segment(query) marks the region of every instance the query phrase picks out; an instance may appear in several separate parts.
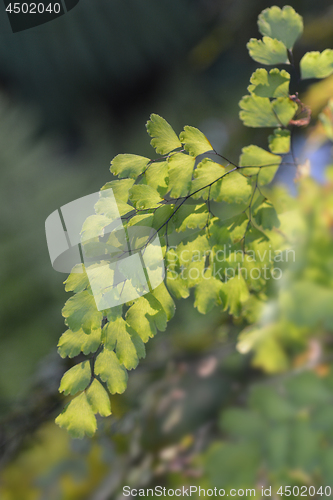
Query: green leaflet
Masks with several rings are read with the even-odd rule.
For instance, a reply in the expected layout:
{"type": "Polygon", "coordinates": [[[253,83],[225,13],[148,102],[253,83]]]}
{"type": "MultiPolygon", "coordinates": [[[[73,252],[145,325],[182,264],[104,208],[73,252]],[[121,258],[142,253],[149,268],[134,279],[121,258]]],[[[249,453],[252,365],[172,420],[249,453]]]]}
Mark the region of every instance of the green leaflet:
{"type": "Polygon", "coordinates": [[[196,193],[192,195],[194,199],[200,198],[207,199],[212,191],[215,192],[216,186],[212,185],[216,180],[223,176],[226,172],[225,168],[221,165],[215,162],[208,158],[206,158],[198,164],[194,172],[193,179],[191,187],[191,193],[196,193]],[[211,185],[213,187],[204,187],[211,185]]]}
{"type": "Polygon", "coordinates": [[[61,380],[59,392],[64,392],[65,396],[69,394],[73,395],[80,391],[83,391],[88,385],[91,379],[90,361],[85,361],[73,367],[64,374],[61,380]]]}
{"type": "Polygon", "coordinates": [[[101,343],[101,329],[100,327],[94,330],[91,330],[91,333],[87,334],[81,329],[75,332],[68,330],[61,336],[58,345],[58,351],[61,357],[63,358],[67,357],[72,358],[83,352],[83,354],[87,355],[96,351],[101,343]]]}
{"type": "Polygon", "coordinates": [[[274,38],[282,42],[288,49],[292,49],[295,42],[303,32],[303,22],[302,18],[292,7],[287,5],[280,9],[279,7],[275,6],[263,10],[259,16],[258,23],[259,30],[262,35],[266,35],[272,38],[274,38]]]}
{"type": "Polygon", "coordinates": [[[158,230],[162,227],[162,235],[166,230],[166,226],[164,225],[168,220],[168,233],[172,232],[173,228],[173,218],[171,219],[172,214],[173,214],[175,209],[175,205],[169,203],[164,205],[160,205],[158,209],[154,211],[152,227],[158,230]]]}
{"type": "Polygon", "coordinates": [[[167,316],[165,311],[158,299],[156,299],[150,292],[144,296],[139,298],[128,310],[125,318],[127,322],[138,334],[144,343],[148,341],[150,337],[154,337],[157,331],[157,329],[163,332],[166,328],[167,320],[167,316]]]}
{"type": "Polygon", "coordinates": [[[118,181],[112,181],[106,184],[100,192],[100,198],[95,205],[95,210],[97,214],[101,214],[106,216],[113,220],[133,210],[133,207],[127,204],[129,194],[129,190],[132,186],[135,180],[131,179],[123,179],[118,181]],[[110,195],[105,189],[112,189],[113,195],[110,195]],[[119,183],[119,186],[116,184],[119,183]],[[115,204],[114,199],[116,202],[115,204]]]}
{"type": "Polygon", "coordinates": [[[189,288],[193,287],[203,279],[206,256],[209,249],[209,246],[206,234],[194,234],[183,239],[179,245],[168,253],[167,266],[168,264],[168,287],[176,297],[187,297],[189,288]]]}
{"type": "Polygon", "coordinates": [[[207,223],[209,214],[207,208],[206,204],[195,205],[191,205],[183,204],[177,212],[173,220],[175,227],[177,232],[183,232],[187,229],[194,229],[198,228],[200,229],[204,228],[207,223]]]}
{"type": "Polygon", "coordinates": [[[66,429],[73,438],[83,438],[85,434],[92,436],[96,432],[97,426],[96,418],[92,408],[88,402],[85,391],[72,400],[64,409],[60,415],[56,418],[55,422],[62,428],[66,429]]]}
{"type": "Polygon", "coordinates": [[[258,68],[252,75],[250,79],[251,84],[248,88],[248,92],[255,94],[256,96],[270,98],[285,97],[289,97],[289,90],[290,74],[284,70],[280,70],[276,68],[272,69],[269,73],[263,68],[258,68]]]}
{"type": "Polygon", "coordinates": [[[180,140],[184,145],[186,150],[190,155],[195,157],[199,155],[213,150],[213,148],[209,141],[206,137],[201,131],[194,127],[190,126],[185,126],[183,131],[180,135],[180,140]]]}
{"type": "Polygon", "coordinates": [[[278,228],[280,226],[280,222],[277,215],[276,211],[272,203],[266,200],[259,207],[255,212],[254,216],[255,222],[265,230],[270,230],[274,227],[278,228]]]}
{"type": "Polygon", "coordinates": [[[72,331],[75,332],[82,329],[85,333],[89,334],[93,330],[100,328],[103,315],[97,309],[94,297],[86,291],[82,291],[71,297],[66,303],[62,311],[62,314],[65,318],[65,322],[72,331]]]}
{"type": "Polygon", "coordinates": [[[146,185],[141,184],[133,186],[130,190],[130,199],[137,209],[142,209],[155,208],[159,205],[162,200],[159,194],[153,187],[146,185]]]}
{"type": "Polygon", "coordinates": [[[110,322],[103,328],[103,341],[107,349],[111,351],[111,350],[115,349],[119,362],[124,365],[127,370],[130,370],[137,367],[140,358],[145,358],[145,346],[138,334],[129,326],[123,318],[120,317],[110,322]]]}
{"type": "Polygon", "coordinates": [[[212,190],[211,195],[212,199],[218,202],[223,201],[229,203],[246,203],[250,199],[252,191],[251,185],[248,179],[242,175],[239,171],[234,171],[229,173],[228,173],[220,180],[216,184],[212,190]]]}
{"type": "Polygon", "coordinates": [[[248,225],[249,219],[245,213],[242,213],[233,217],[223,221],[217,218],[212,219],[211,223],[209,227],[209,243],[213,249],[219,248],[223,249],[224,245],[229,245],[241,241],[245,234],[248,225]]]}
{"type": "Polygon", "coordinates": [[[241,110],[239,115],[245,126],[256,128],[261,127],[272,127],[287,126],[297,110],[297,104],[288,98],[280,97],[272,101],[265,97],[259,97],[253,94],[243,97],[239,104],[241,110]]]}
{"type": "Polygon", "coordinates": [[[112,394],[118,393],[119,394],[123,393],[126,389],[127,385],[128,375],[126,370],[119,360],[115,353],[105,348],[96,358],[94,370],[96,374],[100,376],[101,380],[106,383],[109,391],[112,394]]]}
{"type": "Polygon", "coordinates": [[[214,306],[222,303],[221,297],[221,293],[223,289],[223,285],[221,281],[212,276],[212,271],[209,267],[204,274],[204,279],[199,282],[195,289],[195,298],[194,307],[196,307],[201,314],[206,314],[212,310],[214,306]]]}
{"type": "Polygon", "coordinates": [[[82,291],[89,287],[89,280],[84,267],[80,263],[72,268],[72,271],[68,277],[64,282],[65,286],[65,291],[73,291],[75,294],[82,291]],[[77,271],[83,271],[81,272],[75,272],[77,271]]]}
{"type": "Polygon", "coordinates": [[[275,154],[287,154],[290,150],[290,145],[291,137],[290,132],[291,131],[279,128],[274,130],[274,133],[268,137],[270,151],[275,154]]]}
{"type": "Polygon", "coordinates": [[[112,160],[110,169],[113,174],[121,178],[130,177],[128,178],[136,179],[147,167],[151,159],[140,156],[132,154],[119,154],[112,160]]]}
{"type": "Polygon", "coordinates": [[[165,119],[156,114],[151,114],[150,119],[147,123],[146,126],[148,133],[152,138],[151,143],[152,147],[154,147],[157,153],[163,155],[168,153],[180,147],[181,147],[181,143],[173,129],[165,119]]]}
{"type": "Polygon", "coordinates": [[[155,189],[160,195],[164,195],[166,193],[168,184],[168,162],[166,161],[161,162],[151,163],[145,174],[146,180],[148,185],[155,189]]]}
{"type": "Polygon", "coordinates": [[[163,281],[159,286],[152,291],[152,295],[158,300],[167,316],[167,320],[169,321],[174,316],[176,307],[174,302],[167,289],[163,281]]]}
{"type": "Polygon", "coordinates": [[[242,168],[242,172],[246,175],[256,175],[260,171],[258,180],[260,185],[265,185],[272,181],[281,162],[282,158],[254,145],[250,145],[242,149],[242,153],[240,157],[239,164],[242,167],[250,167],[248,168],[242,168]]]}
{"type": "Polygon", "coordinates": [[[169,157],[168,161],[169,167],[169,186],[170,194],[173,198],[177,198],[182,197],[188,195],[191,186],[191,182],[193,170],[195,163],[195,157],[191,156],[181,153],[177,153],[169,157]]]}
{"type": "Polygon", "coordinates": [[[91,385],[86,391],[86,397],[88,402],[91,407],[94,414],[99,414],[105,417],[111,415],[111,406],[109,397],[106,391],[100,382],[96,379],[94,379],[91,385]]]}
{"type": "Polygon", "coordinates": [[[223,291],[226,297],[226,302],[224,310],[229,309],[229,313],[236,317],[240,316],[242,309],[243,303],[247,301],[249,297],[249,292],[246,284],[242,274],[239,274],[234,277],[228,280],[223,286],[223,291]]]}
{"type": "Polygon", "coordinates": [[[247,48],[251,57],[257,62],[268,65],[287,64],[288,60],[286,46],[280,41],[276,39],[273,39],[265,35],[261,41],[252,37],[247,44],[247,48]]]}
{"type": "Polygon", "coordinates": [[[108,216],[99,214],[97,215],[92,215],[86,219],[83,225],[81,233],[81,238],[83,242],[91,240],[99,237],[104,235],[104,230],[107,226],[111,224],[112,220],[108,216]]]}
{"type": "Polygon", "coordinates": [[[316,51],[308,52],[301,58],[300,65],[301,75],[302,79],[316,78],[319,79],[327,77],[333,73],[333,49],[327,49],[320,53],[321,52],[316,51]]]}
{"type": "Polygon", "coordinates": [[[117,203],[121,201],[122,202],[127,203],[129,196],[129,190],[133,185],[135,181],[133,180],[135,179],[129,179],[125,178],[127,179],[120,179],[107,182],[101,189],[101,191],[112,189],[114,195],[117,202],[117,203]]]}

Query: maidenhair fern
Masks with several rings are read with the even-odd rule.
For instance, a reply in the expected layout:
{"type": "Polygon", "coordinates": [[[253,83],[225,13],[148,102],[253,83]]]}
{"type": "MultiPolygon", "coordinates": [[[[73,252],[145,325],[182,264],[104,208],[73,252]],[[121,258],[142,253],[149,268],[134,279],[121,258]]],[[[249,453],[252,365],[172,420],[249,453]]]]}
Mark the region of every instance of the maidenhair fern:
{"type": "MultiPolygon", "coordinates": [[[[134,300],[102,311],[97,308],[89,278],[89,264],[82,273],[72,272],[65,283],[66,290],[75,293],[64,305],[63,314],[68,329],[59,340],[59,352],[62,357],[80,357],[80,362],[63,375],[59,391],[74,397],[55,421],[75,437],[92,436],[97,428],[96,414],[106,416],[111,414],[109,394],[124,393],[129,371],[136,368],[140,359],[145,357],[145,345],[158,331],[164,331],[175,312],[174,298],[187,298],[193,288],[194,306],[204,315],[216,306],[236,317],[243,315],[254,321],[259,317],[269,283],[279,278],[282,252],[293,244],[286,217],[279,217],[266,186],[273,181],[276,172],[291,149],[291,129],[309,122],[310,114],[297,95],[289,95],[290,76],[288,69],[294,66],[292,48],[303,29],[302,18],[289,5],[282,9],[274,6],[260,13],[258,24],[263,40],[251,39],[247,46],[251,57],[259,63],[270,65],[282,64],[285,68],[257,69],[251,76],[247,95],[240,100],[240,117],[246,127],[270,127],[267,150],[253,144],[243,148],[238,162],[233,162],[218,154],[203,133],[195,127],[185,126],[179,137],[169,123],[158,115],[152,114],[147,124],[152,146],[159,157],[150,158],[129,154],[120,154],[111,161],[111,172],[119,179],[108,182],[101,190],[100,198],[95,207],[96,214],[85,221],[82,231],[85,240],[108,246],[104,229],[114,218],[111,194],[115,197],[126,235],[133,228],[147,227],[152,229],[143,246],[158,234],[166,267],[166,281],[134,300]]],[[[312,52],[305,54],[300,63],[301,78],[324,78],[333,72],[333,51],[329,49],[322,53],[312,52]]],[[[107,283],[108,276],[101,273],[99,279],[107,283]]],[[[297,166],[291,154],[290,164],[297,166]]]]}

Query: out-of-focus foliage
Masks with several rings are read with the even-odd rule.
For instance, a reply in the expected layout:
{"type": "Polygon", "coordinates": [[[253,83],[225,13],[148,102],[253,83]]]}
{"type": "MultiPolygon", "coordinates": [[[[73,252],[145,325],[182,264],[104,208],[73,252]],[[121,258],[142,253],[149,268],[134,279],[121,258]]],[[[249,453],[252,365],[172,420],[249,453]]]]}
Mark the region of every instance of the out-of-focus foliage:
{"type": "MultiPolygon", "coordinates": [[[[19,259],[13,260],[18,245],[13,224],[8,235],[4,264],[8,286],[15,271],[15,262],[21,262],[25,271],[30,268],[29,286],[16,281],[16,310],[8,300],[3,310],[2,371],[2,410],[8,409],[14,395],[20,404],[1,422],[3,459],[10,461],[1,473],[0,498],[6,500],[66,500],[122,498],[121,489],[125,483],[137,488],[161,485],[172,488],[195,484],[207,487],[250,484],[255,476],[257,492],[262,485],[318,485],[331,481],[332,459],[331,396],[332,392],[331,307],[332,267],[332,229],[333,225],[332,172],[328,170],[325,185],[320,186],[308,178],[308,165],[298,166],[298,196],[292,199],[281,186],[269,192],[279,217],[299,243],[295,248],[295,264],[291,252],[288,266],[283,267],[282,295],[274,285],[267,291],[268,305],[259,322],[260,310],[250,306],[244,319],[232,319],[215,307],[204,317],[194,308],[191,299],[176,302],[177,310],[166,332],[150,340],[147,355],[130,378],[126,393],[112,398],[112,417],[98,419],[99,430],[94,438],[73,441],[51,421],[60,409],[56,389],[64,369],[55,355],[45,359],[37,374],[35,388],[23,401],[19,392],[23,383],[29,385],[28,377],[37,361],[51,349],[61,331],[61,319],[58,312],[64,297],[61,288],[62,276],[54,275],[47,260],[43,229],[37,238],[39,253],[33,247],[28,264],[22,244],[19,259]],[[253,323],[260,336],[246,345],[247,355],[237,352],[249,339],[248,323],[253,323]],[[252,416],[263,425],[260,437],[256,439],[252,416]],[[46,272],[38,280],[34,278],[42,261],[46,272]],[[49,301],[48,314],[43,315],[46,297],[49,301]],[[43,338],[45,342],[42,352],[34,354],[34,349],[41,349],[43,338]],[[43,424],[52,412],[50,423],[43,424]],[[280,408],[289,410],[281,416],[280,408]],[[240,474],[240,463],[245,474],[240,474]]],[[[183,122],[198,125],[203,116],[222,116],[235,135],[224,149],[235,151],[255,140],[263,148],[267,146],[266,134],[255,128],[238,132],[236,103],[254,66],[248,70],[244,45],[253,32],[255,17],[268,3],[233,2],[221,4],[213,13],[224,11],[216,25],[191,53],[190,62],[197,71],[207,70],[201,81],[180,71],[158,102],[158,112],[165,115],[177,130],[183,122]],[[235,32],[242,42],[236,53],[227,49],[237,45],[235,32]],[[188,83],[185,91],[179,80],[188,83]],[[193,107],[193,96],[200,105],[193,107]]],[[[122,146],[110,149],[106,142],[113,139],[100,133],[93,122],[89,125],[92,143],[101,139],[97,149],[104,152],[84,159],[85,153],[76,161],[64,157],[53,167],[54,156],[59,157],[57,145],[45,146],[46,154],[26,169],[23,159],[35,141],[33,137],[22,144],[15,135],[23,119],[20,107],[9,128],[13,106],[8,103],[1,133],[4,145],[13,144],[3,171],[8,178],[1,195],[10,209],[2,203],[3,222],[23,220],[21,239],[43,225],[46,216],[63,203],[98,189],[105,178],[105,166],[114,154],[122,151],[122,146]],[[22,176],[24,185],[19,190],[23,208],[16,216],[10,191],[22,176]],[[48,190],[58,182],[60,187],[53,199],[48,190]]],[[[327,2],[317,3],[305,0],[292,3],[298,12],[306,13],[304,38],[299,47],[322,50],[333,44],[332,19],[327,2]]],[[[155,106],[149,106],[134,121],[123,140],[127,151],[149,155],[142,142],[142,123],[155,106]]],[[[314,99],[316,113],[321,112],[332,92],[330,78],[309,88],[308,96],[314,99]]],[[[307,147],[328,140],[321,124],[311,130],[307,147]]],[[[272,130],[269,144],[282,150],[271,150],[277,155],[284,154],[280,133],[272,130]]],[[[209,309],[199,294],[197,308],[209,309]]],[[[200,212],[191,220],[201,225],[200,212]]],[[[154,186],[163,197],[165,186],[154,186]]],[[[29,113],[25,128],[33,128],[29,113]]],[[[311,174],[316,175],[317,164],[313,161],[311,174]]],[[[255,220],[265,222],[260,210],[255,220]]],[[[223,212],[229,215],[228,206],[224,203],[223,212]]],[[[39,149],[44,143],[38,138],[39,149]]]]}

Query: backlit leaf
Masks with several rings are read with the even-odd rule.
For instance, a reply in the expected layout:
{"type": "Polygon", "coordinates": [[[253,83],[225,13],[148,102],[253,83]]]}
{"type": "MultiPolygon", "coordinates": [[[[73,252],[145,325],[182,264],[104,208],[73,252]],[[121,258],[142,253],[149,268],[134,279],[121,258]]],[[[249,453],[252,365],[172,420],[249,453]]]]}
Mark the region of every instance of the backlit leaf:
{"type": "Polygon", "coordinates": [[[129,189],[133,186],[134,182],[134,179],[118,179],[116,180],[110,181],[105,184],[101,189],[101,191],[112,189],[115,198],[117,202],[121,201],[125,203],[127,203],[129,196],[129,189]]]}
{"type": "Polygon", "coordinates": [[[142,341],[146,343],[150,338],[155,336],[157,329],[163,331],[166,329],[167,319],[166,313],[158,300],[150,293],[144,296],[139,298],[128,310],[126,314],[126,321],[139,335],[141,337],[142,341]]]}
{"type": "Polygon", "coordinates": [[[65,285],[65,291],[72,291],[76,293],[80,292],[86,289],[89,285],[89,280],[84,267],[82,264],[79,264],[74,267],[72,271],[64,283],[65,285]],[[77,271],[83,271],[81,272],[75,272],[77,271]]]}
{"type": "Polygon", "coordinates": [[[103,316],[101,312],[97,310],[97,309],[94,297],[86,291],[82,291],[70,298],[66,303],[62,311],[62,313],[66,320],[65,322],[73,332],[75,332],[81,329],[88,334],[93,330],[100,328],[101,323],[103,316]]]}
{"type": "Polygon", "coordinates": [[[290,131],[285,129],[278,128],[274,130],[274,133],[268,137],[269,144],[269,148],[273,154],[287,154],[290,150],[290,131]]]}
{"type": "Polygon", "coordinates": [[[266,200],[255,212],[255,220],[259,227],[260,225],[265,231],[266,229],[270,230],[274,227],[280,227],[280,222],[277,215],[276,211],[272,203],[266,200]]]}
{"type": "Polygon", "coordinates": [[[151,163],[145,174],[146,179],[148,185],[155,189],[161,195],[165,194],[167,190],[168,172],[168,161],[164,161],[160,162],[151,163]]]}
{"type": "Polygon", "coordinates": [[[96,374],[100,376],[101,380],[106,383],[109,391],[112,394],[118,393],[119,395],[125,391],[127,385],[128,375],[126,370],[119,360],[115,353],[105,348],[96,358],[94,370],[96,374]]]}
{"type": "Polygon", "coordinates": [[[280,97],[271,102],[267,97],[259,97],[253,94],[243,97],[239,104],[242,110],[240,113],[240,117],[245,126],[257,128],[260,127],[278,127],[282,125],[287,126],[297,110],[297,104],[290,100],[292,99],[280,97]]]}
{"type": "Polygon", "coordinates": [[[194,229],[198,228],[202,229],[207,223],[208,217],[208,213],[206,204],[195,205],[191,205],[183,204],[177,212],[173,219],[177,232],[182,232],[188,229],[194,229]]]}
{"type": "Polygon", "coordinates": [[[214,187],[204,187],[211,185],[218,179],[223,176],[226,172],[225,168],[221,165],[215,162],[208,158],[206,158],[198,164],[194,172],[193,176],[194,178],[192,182],[191,189],[191,193],[195,193],[192,198],[196,199],[199,198],[208,199],[209,194],[214,190],[214,187]]]}
{"type": "Polygon", "coordinates": [[[134,180],[132,179],[123,179],[109,182],[100,192],[100,198],[95,205],[95,210],[97,214],[105,215],[113,220],[118,218],[124,215],[133,209],[133,207],[127,204],[129,193],[129,189],[133,186],[134,180]],[[108,190],[105,188],[108,184],[108,190]],[[111,189],[113,191],[107,191],[111,189]]]}
{"type": "Polygon", "coordinates": [[[222,290],[223,286],[222,282],[214,277],[210,268],[204,273],[204,279],[196,286],[195,291],[195,298],[194,307],[196,307],[201,314],[206,314],[212,310],[214,306],[222,303],[220,294],[222,290]]]}
{"type": "Polygon", "coordinates": [[[242,149],[242,153],[240,157],[239,164],[242,167],[250,167],[248,168],[242,168],[242,172],[247,175],[256,175],[260,171],[259,178],[258,180],[260,185],[266,184],[272,181],[279,166],[281,162],[282,158],[267,151],[255,145],[250,145],[242,149]],[[261,167],[260,169],[255,167],[261,167]]]}
{"type": "Polygon", "coordinates": [[[82,329],[74,332],[68,329],[60,338],[58,345],[58,351],[61,357],[63,358],[67,357],[72,358],[78,355],[82,351],[86,356],[90,353],[95,352],[98,348],[101,342],[101,328],[97,328],[96,330],[91,330],[92,333],[86,334],[82,329]]]}
{"type": "Polygon", "coordinates": [[[289,97],[289,89],[290,75],[287,71],[283,70],[278,70],[277,68],[271,69],[269,73],[263,68],[258,68],[252,75],[250,79],[251,84],[248,88],[248,91],[255,94],[256,96],[270,98],[285,97],[289,97]]]}
{"type": "Polygon", "coordinates": [[[327,77],[333,73],[333,49],[327,49],[320,53],[317,51],[307,52],[303,57],[300,62],[300,66],[301,74],[302,79],[316,78],[319,79],[327,77]]]}
{"type": "Polygon", "coordinates": [[[73,367],[66,372],[63,376],[60,383],[59,392],[64,392],[65,396],[69,394],[73,395],[80,391],[83,391],[88,385],[91,379],[91,370],[89,361],[85,361],[73,367]]]}
{"type": "Polygon", "coordinates": [[[147,167],[151,159],[144,157],[132,154],[119,154],[112,160],[110,169],[113,174],[123,178],[130,177],[128,178],[136,179],[147,167]]]}
{"type": "Polygon", "coordinates": [[[83,438],[85,434],[91,437],[96,432],[97,424],[95,416],[91,406],[88,402],[85,392],[84,392],[75,398],[66,406],[61,414],[56,418],[55,422],[62,428],[66,429],[73,438],[83,438]]]}
{"type": "Polygon", "coordinates": [[[262,35],[266,35],[272,38],[274,38],[284,43],[284,45],[291,50],[295,42],[303,32],[303,21],[301,16],[290,6],[286,5],[282,9],[276,6],[273,6],[262,11],[259,16],[258,21],[259,30],[262,35]]]}
{"type": "Polygon", "coordinates": [[[156,208],[162,200],[159,194],[153,187],[146,185],[141,184],[139,185],[134,185],[130,190],[130,199],[137,209],[141,209],[156,208]]]}
{"type": "Polygon", "coordinates": [[[201,131],[194,127],[190,126],[185,126],[183,131],[180,135],[180,140],[184,145],[187,152],[192,156],[197,156],[206,152],[214,150],[209,141],[206,137],[201,131]]]}
{"type": "Polygon", "coordinates": [[[168,322],[174,316],[176,307],[174,302],[167,289],[163,281],[161,284],[152,291],[152,295],[158,300],[164,310],[166,314],[168,322]]]}
{"type": "Polygon", "coordinates": [[[247,45],[248,50],[251,57],[257,62],[268,65],[284,64],[288,64],[287,50],[285,45],[280,41],[276,39],[273,39],[265,35],[262,40],[251,38],[247,45]]]}
{"type": "Polygon", "coordinates": [[[109,396],[104,388],[100,382],[96,379],[94,379],[91,385],[86,391],[86,397],[88,402],[91,407],[94,414],[99,414],[104,417],[111,415],[111,407],[110,400],[109,396]]]}
{"type": "Polygon", "coordinates": [[[195,163],[195,157],[191,156],[181,153],[176,153],[170,157],[168,161],[169,167],[169,185],[170,195],[174,198],[185,196],[189,193],[193,171],[195,163]]]}
{"type": "Polygon", "coordinates": [[[248,201],[250,197],[252,192],[252,188],[249,180],[245,177],[239,172],[234,171],[229,174],[225,175],[222,179],[217,182],[212,189],[211,194],[212,199],[218,202],[223,201],[229,203],[244,203],[248,201]]]}
{"type": "Polygon", "coordinates": [[[157,153],[162,155],[166,154],[175,149],[181,147],[181,143],[173,129],[165,119],[156,114],[151,114],[150,119],[146,125],[148,134],[152,137],[151,144],[155,149],[157,153]]]}
{"type": "Polygon", "coordinates": [[[127,370],[131,370],[137,366],[140,358],[145,357],[145,348],[144,344],[138,335],[126,322],[123,318],[118,318],[113,321],[110,321],[103,329],[103,340],[105,345],[108,350],[115,350],[120,363],[124,365],[127,370]]]}
{"type": "Polygon", "coordinates": [[[245,281],[241,273],[230,279],[225,283],[223,287],[223,291],[226,297],[225,310],[229,309],[229,314],[238,317],[241,313],[242,309],[242,305],[249,297],[249,292],[245,281]]]}

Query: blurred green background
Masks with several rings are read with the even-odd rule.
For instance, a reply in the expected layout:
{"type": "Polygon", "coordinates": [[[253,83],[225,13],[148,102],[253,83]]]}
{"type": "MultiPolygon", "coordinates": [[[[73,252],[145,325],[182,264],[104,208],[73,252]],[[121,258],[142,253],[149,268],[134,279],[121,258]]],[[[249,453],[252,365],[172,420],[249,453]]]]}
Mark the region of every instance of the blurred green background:
{"type": "MultiPolygon", "coordinates": [[[[312,178],[303,181],[297,200],[289,199],[288,191],[295,192],[292,174],[283,169],[274,193],[281,211],[298,209],[299,259],[289,270],[281,291],[272,289],[261,334],[267,339],[253,354],[242,355],[236,350],[237,336],[252,319],[235,320],[215,309],[206,318],[193,309],[193,298],[177,303],[177,312],[166,333],[157,335],[147,346],[147,357],[130,376],[127,393],[113,398],[113,415],[99,423],[99,431],[94,439],[72,440],[53,423],[64,403],[57,390],[61,376],[70,365],[58,356],[56,346],[64,327],[60,311],[67,297],[62,284],[66,276],[52,270],[47,251],[44,229],[45,218],[62,205],[97,190],[110,179],[109,162],[118,153],[152,154],[144,125],[152,111],[164,116],[178,133],[186,123],[201,128],[218,151],[236,162],[242,147],[252,142],[265,147],[267,131],[245,129],[238,118],[238,100],[246,93],[249,77],[256,67],[244,47],[249,38],[257,36],[256,18],[262,9],[272,5],[284,6],[284,2],[227,0],[80,0],[78,6],[66,15],[47,24],[12,35],[3,5],[0,9],[0,222],[1,344],[0,353],[0,500],[106,500],[120,497],[123,484],[146,488],[158,485],[174,488],[189,485],[230,488],[288,485],[333,485],[333,373],[332,369],[333,201],[332,170],[325,168],[331,161],[331,147],[318,127],[311,126],[308,135],[300,132],[295,140],[300,152],[313,151],[312,178]]],[[[305,32],[296,49],[296,60],[307,50],[322,50],[333,45],[333,4],[329,1],[298,0],[291,4],[304,18],[305,32]]],[[[333,95],[333,80],[302,89],[316,116],[333,95]]]]}

